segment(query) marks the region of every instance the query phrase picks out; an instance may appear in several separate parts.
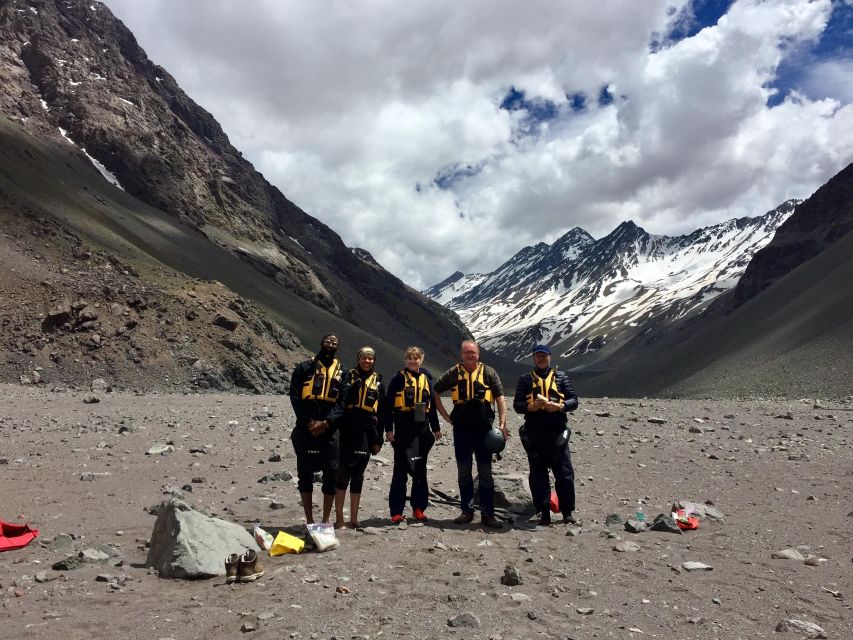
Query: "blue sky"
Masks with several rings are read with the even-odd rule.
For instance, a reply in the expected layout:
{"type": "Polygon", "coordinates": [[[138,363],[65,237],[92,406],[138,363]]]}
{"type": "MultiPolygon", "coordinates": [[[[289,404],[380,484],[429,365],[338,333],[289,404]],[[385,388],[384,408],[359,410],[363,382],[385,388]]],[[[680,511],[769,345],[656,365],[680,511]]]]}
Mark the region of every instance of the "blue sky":
{"type": "Polygon", "coordinates": [[[403,4],[390,0],[364,0],[357,4],[278,0],[238,3],[228,0],[107,0],[106,4],[128,25],[151,58],[171,72],[190,96],[215,115],[239,150],[294,202],[335,229],[348,245],[367,248],[384,266],[415,287],[426,287],[458,269],[466,273],[492,270],[524,246],[555,239],[577,225],[599,238],[628,218],[655,234],[678,234],[734,217],[762,214],[790,197],[806,197],[853,160],[853,0],[739,0],[735,1],[637,0],[536,0],[535,6],[508,0],[439,1],[403,4]]]}

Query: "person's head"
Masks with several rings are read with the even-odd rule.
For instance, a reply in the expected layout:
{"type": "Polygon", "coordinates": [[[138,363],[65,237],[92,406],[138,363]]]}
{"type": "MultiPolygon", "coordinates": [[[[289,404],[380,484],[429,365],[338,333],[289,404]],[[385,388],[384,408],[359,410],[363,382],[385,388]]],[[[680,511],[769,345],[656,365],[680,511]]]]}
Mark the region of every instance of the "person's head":
{"type": "Polygon", "coordinates": [[[424,360],[424,350],[416,346],[411,346],[405,351],[404,355],[405,365],[407,369],[413,373],[417,373],[420,369],[424,360]]]}
{"type": "Polygon", "coordinates": [[[321,339],[320,354],[322,356],[334,356],[338,349],[339,340],[336,334],[327,334],[321,339]]]}
{"type": "Polygon", "coordinates": [[[475,370],[479,362],[479,345],[473,340],[464,340],[461,345],[461,354],[460,354],[462,365],[470,372],[475,370]]]}
{"type": "Polygon", "coordinates": [[[539,344],[533,347],[533,357],[534,363],[537,369],[546,369],[550,367],[551,359],[551,350],[547,345],[539,344]]]}
{"type": "Polygon", "coordinates": [[[357,354],[357,363],[360,370],[366,373],[372,372],[375,362],[375,352],[373,348],[368,346],[365,346],[360,349],[357,354]]]}

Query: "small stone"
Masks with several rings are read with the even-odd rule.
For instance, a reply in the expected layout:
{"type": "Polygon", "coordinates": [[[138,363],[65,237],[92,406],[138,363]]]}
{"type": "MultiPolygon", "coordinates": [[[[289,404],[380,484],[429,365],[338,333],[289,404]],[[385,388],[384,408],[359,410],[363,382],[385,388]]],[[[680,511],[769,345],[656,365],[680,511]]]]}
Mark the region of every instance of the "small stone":
{"type": "Polygon", "coordinates": [[[447,625],[456,628],[480,628],[481,624],[480,619],[472,613],[468,612],[463,612],[447,620],[447,625]]]}
{"type": "Polygon", "coordinates": [[[88,482],[94,481],[95,477],[94,473],[88,472],[81,474],[80,479],[80,481],[90,481],[88,482]]]}
{"type": "Polygon", "coordinates": [[[576,609],[576,612],[581,615],[590,615],[594,613],[594,609],[589,607],[580,607],[576,609]]]}
{"type": "Polygon", "coordinates": [[[650,530],[657,531],[668,532],[680,535],[684,534],[673,518],[664,514],[660,514],[655,518],[650,530]]]}
{"type": "Polygon", "coordinates": [[[641,522],[636,520],[628,520],[624,525],[624,529],[629,532],[634,533],[641,533],[646,530],[646,526],[645,522],[641,522]]]}
{"type": "Polygon", "coordinates": [[[519,593],[513,593],[509,595],[512,601],[519,603],[529,601],[531,598],[531,596],[525,594],[519,593]]]}
{"type": "Polygon", "coordinates": [[[165,455],[174,451],[174,446],[166,444],[154,444],[146,453],[146,455],[165,455]]]}
{"type": "Polygon", "coordinates": [[[268,459],[269,462],[280,462],[282,458],[280,454],[276,453],[271,453],[268,459]]]}
{"type": "Polygon", "coordinates": [[[716,597],[712,598],[712,603],[717,605],[721,605],[722,603],[720,598],[716,597]]]}
{"type": "Polygon", "coordinates": [[[64,559],[57,562],[52,565],[52,569],[56,571],[67,571],[76,569],[80,566],[80,561],[77,556],[72,556],[67,557],[64,559]]]}
{"type": "Polygon", "coordinates": [[[566,532],[566,536],[573,537],[577,537],[581,535],[582,531],[583,530],[579,527],[572,527],[566,532]]]}
{"type": "Polygon", "coordinates": [[[504,568],[504,573],[500,580],[501,584],[508,586],[517,586],[523,584],[523,579],[518,569],[514,565],[508,564],[504,568]]]}
{"type": "Polygon", "coordinates": [[[775,632],[793,632],[798,633],[812,639],[825,639],[828,637],[826,633],[821,627],[814,623],[793,619],[787,619],[779,622],[775,628],[775,632]]]}
{"type": "Polygon", "coordinates": [[[665,419],[658,417],[651,417],[647,419],[647,423],[648,422],[652,424],[666,424],[668,421],[665,419]]]}
{"type": "Polygon", "coordinates": [[[531,611],[530,610],[527,614],[528,619],[532,620],[536,620],[537,619],[537,615],[535,612],[531,611]]]}
{"type": "Polygon", "coordinates": [[[240,629],[242,633],[252,632],[257,630],[258,626],[252,622],[247,621],[242,624],[240,629]]]}
{"type": "Polygon", "coordinates": [[[640,550],[642,548],[637,543],[630,541],[625,541],[623,540],[616,543],[613,548],[615,551],[624,553],[627,552],[635,552],[640,550]]]}
{"type": "Polygon", "coordinates": [[[687,571],[710,571],[714,569],[712,567],[703,563],[695,561],[688,561],[682,563],[681,567],[687,571]]]}
{"type": "Polygon", "coordinates": [[[106,562],[110,558],[109,554],[94,548],[87,548],[78,554],[80,559],[83,563],[96,564],[106,562]]]}
{"type": "Polygon", "coordinates": [[[775,559],[783,559],[799,561],[804,561],[806,558],[797,549],[787,548],[780,551],[773,553],[771,557],[775,559]]]}
{"type": "Polygon", "coordinates": [[[278,501],[272,501],[270,504],[270,508],[275,510],[282,509],[283,509],[287,506],[283,503],[278,501]]]}
{"type": "Polygon", "coordinates": [[[340,585],[336,587],[336,593],[343,594],[349,594],[350,592],[350,588],[345,586],[340,585]]]}
{"type": "Polygon", "coordinates": [[[620,515],[615,513],[612,513],[607,515],[605,520],[605,524],[609,526],[622,524],[623,521],[620,515]]]}
{"type": "Polygon", "coordinates": [[[52,580],[45,571],[40,571],[35,574],[34,578],[37,583],[46,583],[52,580]]]}

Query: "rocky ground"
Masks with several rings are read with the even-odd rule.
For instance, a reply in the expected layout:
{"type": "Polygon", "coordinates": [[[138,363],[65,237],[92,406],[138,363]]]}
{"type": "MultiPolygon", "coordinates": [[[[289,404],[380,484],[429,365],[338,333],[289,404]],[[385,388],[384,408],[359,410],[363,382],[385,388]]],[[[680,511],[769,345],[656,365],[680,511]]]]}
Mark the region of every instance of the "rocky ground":
{"type": "MultiPolygon", "coordinates": [[[[339,551],[266,558],[266,575],[253,584],[225,585],[223,577],[200,581],[165,580],[145,568],[146,547],[155,519],[146,511],[173,491],[181,492],[193,507],[241,524],[299,530],[302,513],[293,481],[258,481],[271,473],[296,471],[288,437],[294,417],[284,396],[168,395],[99,392],[97,403],[84,403],[85,393],[20,385],[0,388],[0,518],[40,527],[41,537],[25,549],[0,554],[0,613],[7,635],[18,637],[212,638],[245,634],[258,638],[355,638],[452,636],[470,638],[795,638],[800,632],[775,632],[780,622],[791,619],[818,624],[828,638],[852,638],[853,458],[850,445],[853,401],[823,405],[811,399],[780,403],[588,399],[574,417],[573,454],[577,472],[580,527],[537,527],[525,517],[502,511],[512,522],[501,532],[451,524],[458,509],[437,499],[430,508],[428,525],[389,526],[386,499],[391,472],[387,447],[369,467],[361,516],[364,531],[342,531],[339,551]],[[640,498],[650,519],[681,498],[712,507],[698,530],[680,535],[662,532],[628,533],[621,523],[606,524],[609,515],[631,516],[640,498]],[[112,560],[60,571],[51,567],[69,553],[96,548],[113,555],[112,560]],[[501,583],[508,564],[520,573],[520,585],[501,583]],[[171,443],[173,450],[162,455],[147,455],[154,445],[171,443]],[[703,562],[710,570],[686,571],[686,562],[703,562]]],[[[456,494],[452,448],[444,444],[431,453],[431,485],[441,493],[456,494]]],[[[524,501],[512,474],[526,471],[517,437],[495,469],[506,478],[497,481],[512,502],[524,501]]]]}

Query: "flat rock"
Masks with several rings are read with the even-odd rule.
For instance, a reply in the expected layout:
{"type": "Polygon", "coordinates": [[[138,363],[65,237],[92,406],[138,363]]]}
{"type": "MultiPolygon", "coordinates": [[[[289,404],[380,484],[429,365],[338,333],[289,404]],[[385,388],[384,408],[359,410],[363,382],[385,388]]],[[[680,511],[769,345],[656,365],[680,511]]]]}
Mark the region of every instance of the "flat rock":
{"type": "Polygon", "coordinates": [[[500,580],[501,584],[508,586],[517,586],[523,584],[523,580],[520,571],[513,565],[509,564],[504,568],[504,573],[500,580]]]}
{"type": "Polygon", "coordinates": [[[827,634],[821,627],[814,623],[793,619],[787,619],[779,622],[775,628],[775,632],[793,632],[798,633],[808,638],[817,639],[824,639],[828,638],[827,634]]]}
{"type": "Polygon", "coordinates": [[[647,529],[645,521],[632,520],[628,520],[624,525],[624,529],[629,532],[634,533],[642,533],[647,529]]]}
{"type": "Polygon", "coordinates": [[[780,551],[775,552],[772,554],[772,558],[777,559],[785,559],[789,560],[802,561],[806,560],[805,556],[797,550],[792,548],[787,548],[780,551]]]}
{"type": "Polygon", "coordinates": [[[625,552],[635,552],[641,549],[640,545],[634,542],[622,540],[616,543],[613,548],[615,551],[624,553],[625,552]]]}
{"type": "Polygon", "coordinates": [[[151,446],[146,453],[146,455],[164,455],[170,453],[174,451],[174,446],[166,444],[156,444],[151,446]]]}
{"type": "Polygon", "coordinates": [[[682,563],[681,567],[687,571],[710,571],[714,569],[712,567],[703,563],[695,561],[688,561],[682,563]]]}

